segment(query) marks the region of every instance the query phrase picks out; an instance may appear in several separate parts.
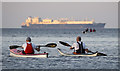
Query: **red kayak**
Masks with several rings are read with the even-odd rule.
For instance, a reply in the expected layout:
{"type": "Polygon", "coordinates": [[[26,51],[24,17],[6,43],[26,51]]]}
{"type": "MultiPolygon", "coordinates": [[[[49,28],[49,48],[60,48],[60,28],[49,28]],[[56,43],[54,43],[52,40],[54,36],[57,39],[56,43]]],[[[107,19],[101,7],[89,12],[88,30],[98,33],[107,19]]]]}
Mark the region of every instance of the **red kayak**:
{"type": "Polygon", "coordinates": [[[14,49],[10,49],[10,56],[19,57],[28,57],[41,58],[47,58],[48,57],[48,53],[44,53],[34,54],[23,54],[21,50],[14,49]]]}

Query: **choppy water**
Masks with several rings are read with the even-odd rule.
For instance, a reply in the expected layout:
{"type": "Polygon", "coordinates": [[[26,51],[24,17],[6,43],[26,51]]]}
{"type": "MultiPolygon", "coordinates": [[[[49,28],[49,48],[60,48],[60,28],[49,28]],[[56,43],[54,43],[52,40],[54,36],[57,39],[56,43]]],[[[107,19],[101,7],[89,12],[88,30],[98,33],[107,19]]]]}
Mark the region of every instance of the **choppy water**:
{"type": "Polygon", "coordinates": [[[118,69],[118,30],[116,29],[107,29],[97,30],[97,32],[96,33],[92,33],[82,34],[82,32],[80,32],[84,29],[78,30],[77,29],[71,30],[49,30],[31,29],[2,29],[2,67],[4,69],[118,69]],[[49,48],[41,47],[41,52],[48,52],[49,54],[49,58],[26,58],[10,57],[9,54],[9,50],[8,46],[16,44],[17,45],[21,45],[24,43],[27,36],[29,36],[32,38],[32,42],[36,44],[46,44],[52,42],[54,42],[58,44],[59,45],[55,48],[49,48]],[[76,38],[78,35],[82,37],[82,41],[84,41],[89,49],[93,51],[98,51],[104,53],[105,53],[109,56],[89,57],[69,57],[61,56],[58,52],[56,48],[60,48],[66,53],[72,53],[72,50],[69,50],[69,48],[62,45],[57,42],[60,40],[65,41],[71,44],[72,44],[75,42],[76,38]]]}

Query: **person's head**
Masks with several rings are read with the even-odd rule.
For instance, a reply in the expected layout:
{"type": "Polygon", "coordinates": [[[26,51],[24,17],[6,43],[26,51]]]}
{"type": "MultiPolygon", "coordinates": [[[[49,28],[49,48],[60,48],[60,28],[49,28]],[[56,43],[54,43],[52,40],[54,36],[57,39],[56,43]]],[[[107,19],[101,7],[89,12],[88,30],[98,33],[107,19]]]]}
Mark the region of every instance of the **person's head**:
{"type": "Polygon", "coordinates": [[[79,35],[76,39],[77,43],[79,41],[81,41],[81,37],[79,35]]]}
{"type": "Polygon", "coordinates": [[[26,40],[26,42],[31,42],[31,38],[29,37],[27,37],[26,40]]]}

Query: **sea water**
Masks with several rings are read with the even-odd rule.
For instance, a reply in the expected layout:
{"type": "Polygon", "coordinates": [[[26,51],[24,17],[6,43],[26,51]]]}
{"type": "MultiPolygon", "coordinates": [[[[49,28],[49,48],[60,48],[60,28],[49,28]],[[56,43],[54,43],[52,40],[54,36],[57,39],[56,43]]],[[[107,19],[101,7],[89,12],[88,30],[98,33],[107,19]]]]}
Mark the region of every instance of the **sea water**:
{"type": "MultiPolygon", "coordinates": [[[[1,47],[0,49],[2,49],[2,67],[4,69],[118,69],[118,48],[118,30],[116,29],[99,29],[95,31],[97,32],[89,32],[85,34],[84,34],[81,32],[85,29],[57,29],[59,30],[53,29],[15,29],[17,28],[11,29],[9,29],[5,28],[7,29],[2,29],[2,36],[1,34],[2,42],[2,48],[1,47]],[[11,45],[21,45],[25,43],[26,37],[28,37],[28,36],[32,38],[32,42],[37,45],[51,43],[57,43],[57,47],[55,48],[41,47],[41,51],[39,52],[36,51],[36,53],[48,52],[49,53],[49,57],[47,58],[30,58],[12,57],[8,55],[10,54],[9,47],[11,45]],[[81,36],[83,41],[88,49],[95,52],[96,51],[107,54],[107,56],[88,57],[73,57],[61,56],[57,50],[57,48],[61,48],[61,50],[65,53],[69,53],[70,55],[73,51],[74,50],[70,50],[69,47],[64,46],[59,43],[59,41],[63,41],[68,43],[72,45],[75,41],[76,43],[76,38],[77,36],[81,36]]],[[[21,50],[23,49],[18,48],[21,50]]]]}

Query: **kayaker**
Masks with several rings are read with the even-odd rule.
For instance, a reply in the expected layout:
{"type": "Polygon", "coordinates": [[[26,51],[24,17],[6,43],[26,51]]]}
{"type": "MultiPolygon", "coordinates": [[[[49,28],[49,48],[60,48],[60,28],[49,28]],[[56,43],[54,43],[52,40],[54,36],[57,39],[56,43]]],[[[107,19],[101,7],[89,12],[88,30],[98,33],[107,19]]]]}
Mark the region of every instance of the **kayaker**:
{"type": "Polygon", "coordinates": [[[71,48],[70,46],[70,49],[74,49],[75,51],[74,50],[73,54],[85,54],[87,52],[92,52],[90,51],[89,51],[87,47],[85,47],[85,43],[81,41],[81,37],[79,35],[76,40],[78,42],[74,43],[73,44],[71,48]]]}
{"type": "Polygon", "coordinates": [[[90,29],[90,32],[92,32],[92,29],[90,29]]]}
{"type": "Polygon", "coordinates": [[[93,28],[93,32],[96,32],[95,28],[94,30],[93,28]]]}
{"type": "Polygon", "coordinates": [[[34,49],[37,49],[35,50],[40,51],[40,46],[38,47],[36,47],[36,45],[32,43],[31,42],[31,38],[29,37],[26,38],[26,43],[23,44],[22,47],[24,50],[21,52],[24,54],[34,54],[34,49]]]}
{"type": "Polygon", "coordinates": [[[89,31],[88,28],[84,31],[87,32],[89,31]]]}

